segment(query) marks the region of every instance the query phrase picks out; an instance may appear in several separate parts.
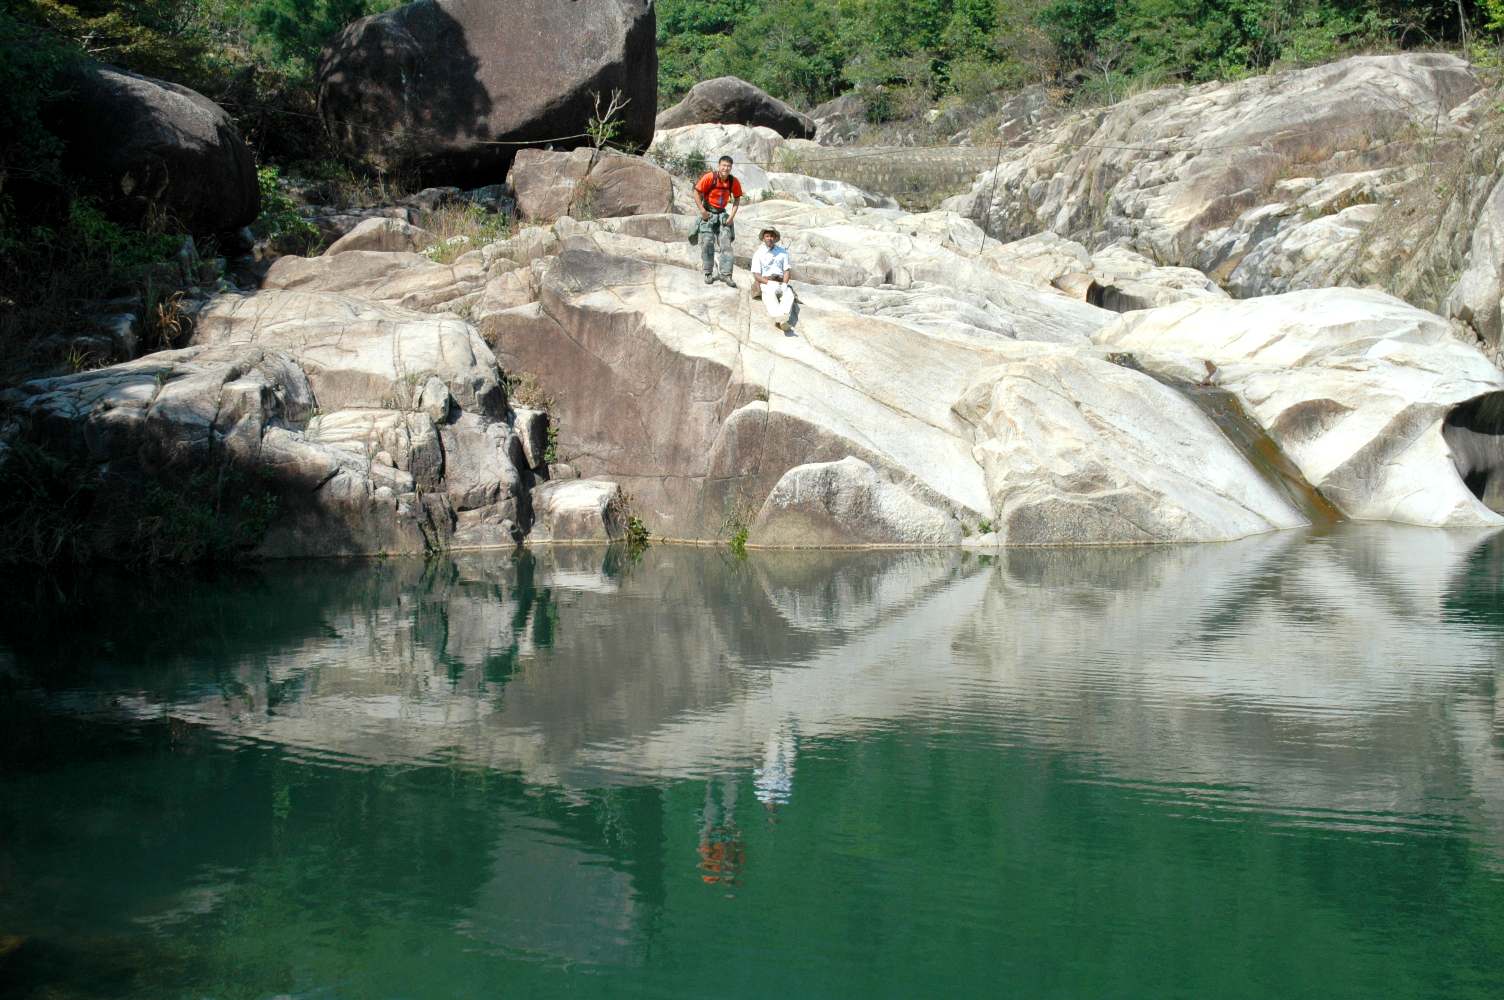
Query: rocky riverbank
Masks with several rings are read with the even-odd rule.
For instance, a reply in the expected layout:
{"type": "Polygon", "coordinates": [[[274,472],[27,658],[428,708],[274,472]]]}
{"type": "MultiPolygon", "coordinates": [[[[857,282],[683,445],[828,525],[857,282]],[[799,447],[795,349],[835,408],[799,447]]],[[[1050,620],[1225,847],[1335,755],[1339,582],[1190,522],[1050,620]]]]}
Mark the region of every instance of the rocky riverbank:
{"type": "MultiPolygon", "coordinates": [[[[97,371],[28,383],[10,395],[30,434],[87,458],[105,478],[159,477],[206,469],[233,473],[276,497],[278,513],[258,548],[262,555],[363,554],[617,538],[634,516],[657,538],[715,542],[744,531],[749,545],[1037,545],[1223,541],[1309,522],[1297,497],[1315,495],[1349,518],[1468,528],[1498,527],[1490,427],[1456,427],[1456,406],[1504,390],[1504,375],[1444,320],[1377,291],[1325,288],[1236,301],[1192,270],[1161,267],[1123,247],[1097,252],[1051,234],[1003,244],[955,212],[909,214],[872,199],[765,185],[738,218],[737,252],[743,266],[762,225],[778,226],[796,259],[800,302],[790,331],[774,328],[739,271],[737,289],[702,283],[682,185],[644,159],[589,156],[572,175],[546,156],[519,159],[510,180],[517,194],[573,183],[653,212],[537,224],[443,264],[407,249],[359,249],[275,260],[257,289],[217,294],[198,311],[188,346],[97,371]],[[1245,442],[1240,450],[1186,391],[1219,386],[1286,461],[1279,476],[1245,442]],[[1478,434],[1468,467],[1459,467],[1457,440],[1478,434]],[[592,183],[599,170],[626,180],[614,187],[592,183]]],[[[700,126],[724,146],[754,140],[750,127],[700,126]]]]}
{"type": "MultiPolygon", "coordinates": [[[[1370,57],[1235,84],[1157,91],[1019,133],[1020,149],[939,212],[904,212],[890,196],[799,171],[820,148],[781,104],[763,117],[786,128],[716,122],[715,87],[666,118],[645,158],[592,148],[508,151],[506,184],[438,189],[356,212],[304,206],[329,249],[307,258],[265,244],[253,285],[227,285],[188,302],[179,346],[97,370],[31,381],[6,391],[0,465],[61,469],[90,499],[60,531],[87,556],[131,557],[146,525],[235,524],[234,545],[263,556],[362,555],[642,537],[774,546],[1019,546],[1223,541],[1340,518],[1483,530],[1504,525],[1504,376],[1490,359],[1497,299],[1491,216],[1481,208],[1465,276],[1444,297],[1450,320],[1376,289],[1336,287],[1399,231],[1379,227],[1385,205],[1410,204],[1429,167],[1467,148],[1488,97],[1470,66],[1448,55],[1370,57]],[[665,170],[701,153],[734,155],[748,198],[737,220],[736,259],[743,270],[762,226],[778,227],[795,260],[798,305],[788,330],[771,324],[740,269],[735,289],[701,280],[689,182],[665,170]],[[449,241],[413,223],[447,203],[490,216],[482,239],[449,241]]],[[[736,108],[762,99],[733,86],[736,108]]],[[[444,149],[473,167],[462,142],[444,149]]]]}

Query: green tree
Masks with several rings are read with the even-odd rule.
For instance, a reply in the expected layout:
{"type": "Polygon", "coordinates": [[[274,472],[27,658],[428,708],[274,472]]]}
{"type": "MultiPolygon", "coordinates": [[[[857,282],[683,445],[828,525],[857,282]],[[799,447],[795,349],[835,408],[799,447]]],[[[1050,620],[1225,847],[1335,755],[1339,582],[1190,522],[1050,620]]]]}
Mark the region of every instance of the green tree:
{"type": "Polygon", "coordinates": [[[813,4],[796,0],[772,0],[738,24],[709,65],[721,73],[739,76],[781,98],[809,106],[834,97],[842,88],[843,49],[834,22],[834,6],[813,4]]]}
{"type": "Polygon", "coordinates": [[[256,0],[244,4],[245,18],[253,28],[253,50],[256,55],[271,59],[278,68],[300,74],[312,73],[322,48],[332,36],[354,20],[399,6],[402,0],[256,0]]]}
{"type": "Polygon", "coordinates": [[[0,11],[0,99],[0,134],[5,140],[0,146],[0,239],[15,206],[10,193],[16,180],[33,190],[40,186],[58,188],[62,183],[59,163],[63,144],[45,127],[45,103],[56,93],[56,77],[71,60],[78,58],[78,53],[35,24],[24,22],[0,11]]]}

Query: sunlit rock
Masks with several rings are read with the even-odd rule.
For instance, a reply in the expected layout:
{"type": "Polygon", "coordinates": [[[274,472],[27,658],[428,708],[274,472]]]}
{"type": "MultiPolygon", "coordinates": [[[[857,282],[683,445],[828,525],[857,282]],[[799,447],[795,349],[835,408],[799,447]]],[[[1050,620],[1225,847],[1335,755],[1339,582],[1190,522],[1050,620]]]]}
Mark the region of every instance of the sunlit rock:
{"type": "Polygon", "coordinates": [[[984,224],[991,234],[1010,241],[1047,230],[1097,246],[1120,241],[1162,263],[1190,266],[1233,281],[1245,296],[1334,284],[1372,215],[1352,206],[1387,199],[1386,186],[1406,181],[1429,156],[1456,156],[1454,142],[1465,137],[1469,126],[1447,117],[1482,86],[1467,61],[1439,52],[1353,57],[1326,65],[1225,83],[1165,88],[1134,95],[1112,106],[1073,114],[1006,155],[998,169],[983,174],[970,192],[944,204],[984,224]],[[1283,249],[1249,259],[1265,242],[1284,235],[1283,249]],[[1312,222],[1328,216],[1341,217],[1317,227],[1312,222]]]}
{"type": "Polygon", "coordinates": [[[375,217],[365,219],[357,224],[350,231],[333,242],[324,252],[325,257],[354,250],[389,252],[416,252],[435,242],[435,237],[426,230],[399,219],[375,217]]]}
{"type": "Polygon", "coordinates": [[[991,524],[1001,544],[1048,545],[1228,540],[1308,523],[1275,486],[1252,474],[1248,462],[1186,397],[1143,374],[1093,357],[1021,344],[1003,364],[981,371],[955,408],[975,429],[975,454],[985,472],[995,511],[991,524]]]}
{"type": "Polygon", "coordinates": [[[1328,288],[1243,301],[1193,300],[1158,309],[1127,314],[1094,336],[1097,344],[1131,353],[1145,367],[1191,381],[1207,378],[1235,394],[1312,485],[1349,518],[1459,527],[1504,525],[1463,483],[1442,436],[1443,420],[1453,405],[1504,387],[1504,376],[1477,349],[1458,340],[1445,320],[1376,291],[1328,288]]]}
{"type": "Polygon", "coordinates": [[[961,526],[954,516],[915,499],[908,491],[882,480],[869,464],[849,457],[840,461],[798,466],[785,473],[775,485],[753,523],[748,540],[750,544],[793,547],[843,544],[957,545],[961,538],[961,526]]]}
{"type": "Polygon", "coordinates": [[[625,537],[627,510],[621,488],[617,483],[598,480],[572,479],[543,484],[532,492],[534,523],[530,539],[539,542],[609,542],[625,537]]]}

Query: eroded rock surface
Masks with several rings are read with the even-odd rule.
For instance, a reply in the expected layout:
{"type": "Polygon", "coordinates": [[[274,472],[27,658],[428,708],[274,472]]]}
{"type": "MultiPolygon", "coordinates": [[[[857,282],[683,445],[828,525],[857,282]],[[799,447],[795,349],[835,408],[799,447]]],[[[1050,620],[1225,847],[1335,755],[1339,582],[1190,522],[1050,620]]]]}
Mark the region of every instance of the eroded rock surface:
{"type": "Polygon", "coordinates": [[[1100,247],[1120,241],[1161,263],[1193,267],[1226,282],[1242,296],[1335,284],[1349,272],[1375,208],[1454,153],[1469,129],[1466,102],[1481,86],[1468,64],[1454,55],[1412,54],[1357,57],[1318,67],[1238,81],[1152,90],[1110,107],[1072,115],[1007,157],[997,170],[984,173],[970,193],[944,203],[1007,241],[1047,230],[1100,247]]]}
{"type": "Polygon", "coordinates": [[[323,253],[329,256],[356,250],[383,252],[418,252],[435,242],[434,234],[400,219],[381,217],[370,217],[359,222],[348,232],[334,241],[323,253]]]}
{"type": "Polygon", "coordinates": [[[1309,523],[1272,484],[1249,474],[1248,462],[1187,398],[1141,373],[1075,351],[1019,346],[1003,364],[979,373],[958,404],[958,413],[975,427],[975,454],[985,473],[995,512],[991,525],[1000,543],[1052,545],[1161,542],[1187,539],[1230,539],[1309,523]]]}
{"type": "Polygon", "coordinates": [[[1474,348],[1458,340],[1444,320],[1377,291],[1326,288],[1244,301],[1193,300],[1156,310],[1127,314],[1095,336],[1097,344],[1132,353],[1143,366],[1190,381],[1208,379],[1233,393],[1314,486],[1348,518],[1453,527],[1493,527],[1504,522],[1464,485],[1443,436],[1443,421],[1454,405],[1504,387],[1504,375],[1474,348]]]}
{"type": "Polygon", "coordinates": [[[635,232],[660,231],[671,243],[635,236],[609,224],[560,226],[562,252],[540,264],[537,301],[475,316],[507,370],[530,372],[555,395],[560,456],[587,476],[620,481],[657,537],[722,538],[728,515],[742,508],[758,509],[790,467],[858,458],[948,516],[978,521],[992,512],[981,469],[971,456],[971,429],[950,410],[976,370],[999,360],[1002,346],[1018,340],[1069,340],[1082,347],[1108,314],[968,258],[955,238],[981,234],[961,220],[873,215],[856,220],[838,210],[770,200],[744,209],[742,248],[764,222],[788,227],[800,274],[809,275],[791,333],[776,329],[743,289],[704,286],[692,251],[648,216],[633,220],[635,232]]]}
{"type": "Polygon", "coordinates": [[[535,521],[530,539],[534,541],[570,543],[598,543],[619,540],[624,536],[626,524],[626,504],[619,485],[610,481],[571,479],[544,484],[532,493],[535,521]]]}
{"type": "MultiPolygon", "coordinates": [[[[256,550],[266,556],[343,555],[424,551],[437,547],[515,543],[525,517],[523,446],[516,436],[493,354],[471,326],[452,316],[424,314],[335,292],[270,289],[251,295],[222,295],[199,313],[192,346],[94,372],[25,383],[13,402],[33,434],[56,451],[82,456],[105,487],[130,494],[160,483],[193,491],[195,482],[232,477],[238,484],[232,507],[216,516],[237,517],[240,497],[270,499],[276,512],[256,550]]],[[[110,554],[108,536],[95,549],[110,554]]]]}
{"type": "Polygon", "coordinates": [[[1448,293],[1443,306],[1445,314],[1465,322],[1482,338],[1496,349],[1500,346],[1504,328],[1501,318],[1501,302],[1504,298],[1504,178],[1493,186],[1477,216],[1470,235],[1469,245],[1460,276],[1448,293]]]}

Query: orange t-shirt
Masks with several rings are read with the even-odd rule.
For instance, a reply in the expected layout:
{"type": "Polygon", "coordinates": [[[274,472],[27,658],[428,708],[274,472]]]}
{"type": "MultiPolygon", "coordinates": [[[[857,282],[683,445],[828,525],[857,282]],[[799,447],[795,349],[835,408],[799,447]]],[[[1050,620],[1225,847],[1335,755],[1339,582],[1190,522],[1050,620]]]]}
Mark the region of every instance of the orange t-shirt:
{"type": "Polygon", "coordinates": [[[733,175],[723,182],[713,170],[705,174],[695,186],[695,190],[700,194],[711,208],[718,211],[725,208],[731,197],[742,198],[743,192],[739,180],[733,175]]]}

